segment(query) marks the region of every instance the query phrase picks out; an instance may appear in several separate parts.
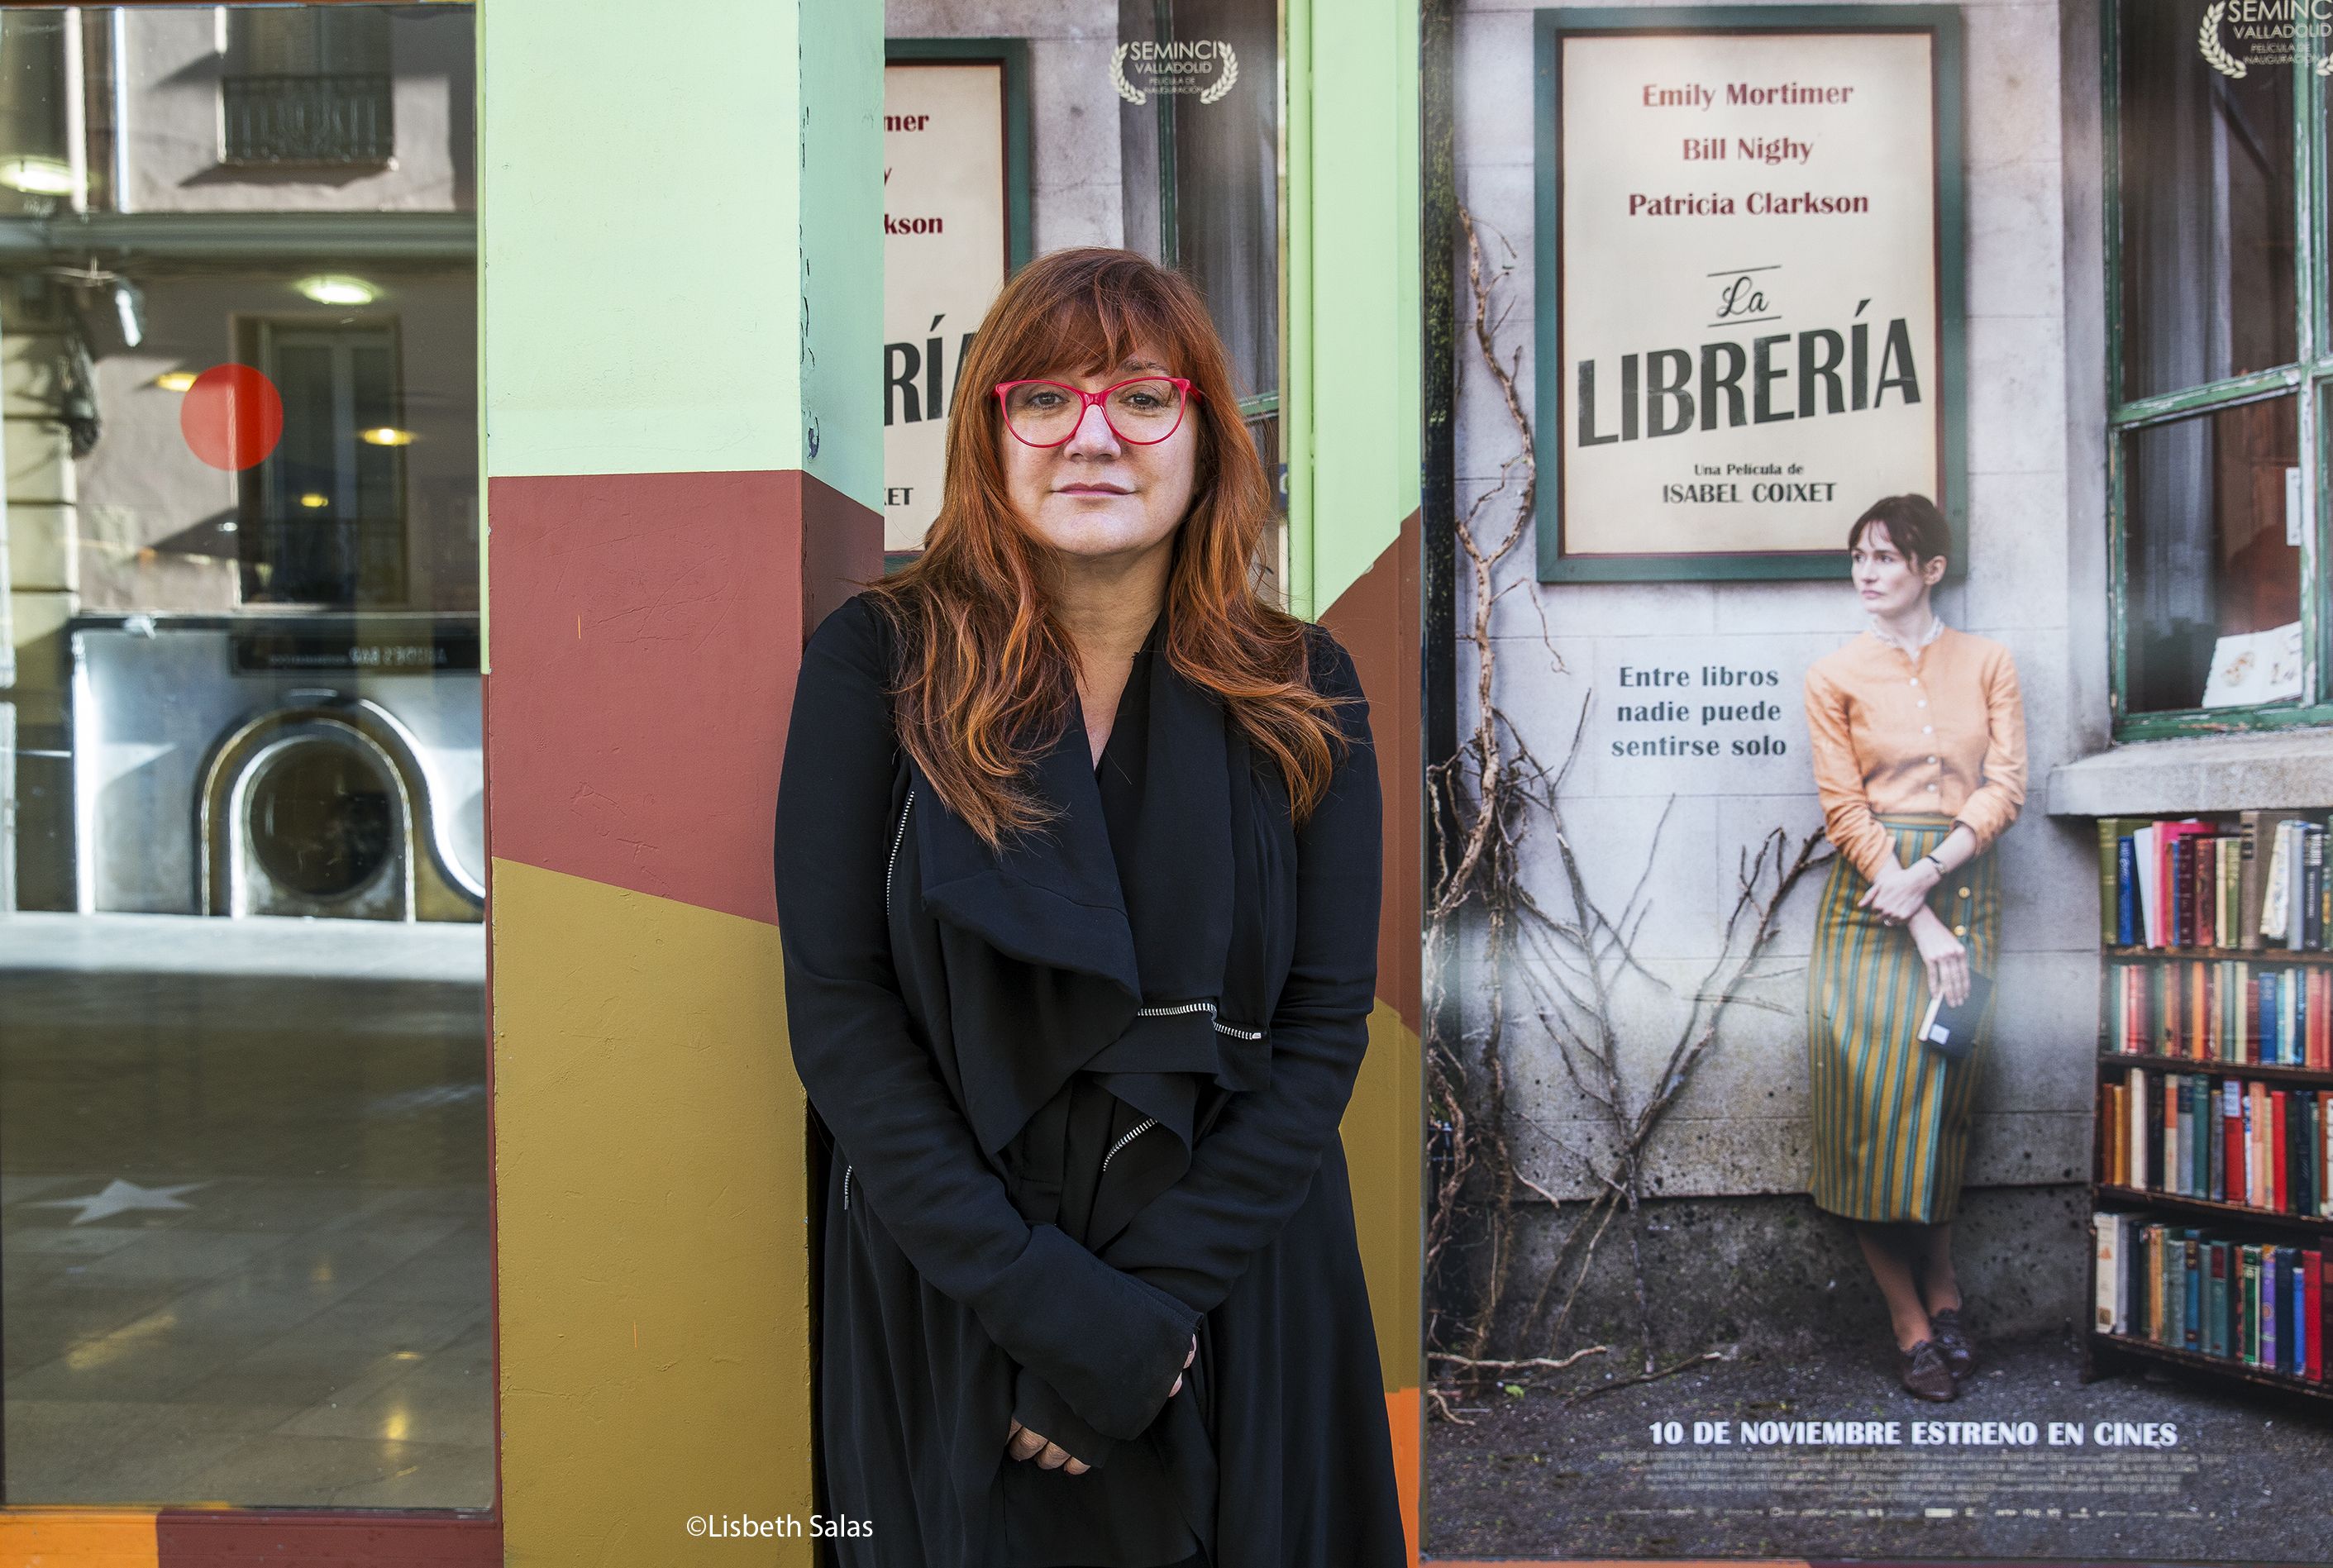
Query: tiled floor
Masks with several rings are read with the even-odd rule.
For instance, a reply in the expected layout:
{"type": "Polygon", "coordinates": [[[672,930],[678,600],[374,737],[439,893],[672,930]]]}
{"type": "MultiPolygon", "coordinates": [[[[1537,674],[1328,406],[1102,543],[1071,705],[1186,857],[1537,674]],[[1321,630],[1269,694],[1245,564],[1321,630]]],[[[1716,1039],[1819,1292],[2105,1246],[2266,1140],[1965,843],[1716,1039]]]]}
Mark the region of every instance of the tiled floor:
{"type": "Polygon", "coordinates": [[[8,1502],[487,1507],[493,1496],[482,929],[333,923],[0,916],[0,1370],[5,1370],[5,1458],[8,1502]]]}

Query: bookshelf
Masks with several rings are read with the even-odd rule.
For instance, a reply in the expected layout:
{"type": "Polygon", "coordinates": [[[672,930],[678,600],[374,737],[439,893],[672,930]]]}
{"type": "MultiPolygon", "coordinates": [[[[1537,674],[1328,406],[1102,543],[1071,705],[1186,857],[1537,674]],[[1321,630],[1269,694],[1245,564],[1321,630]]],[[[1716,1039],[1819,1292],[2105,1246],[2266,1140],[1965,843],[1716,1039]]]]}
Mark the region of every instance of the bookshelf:
{"type": "Polygon", "coordinates": [[[2083,1380],[2158,1365],[2250,1395],[2284,1397],[2333,1412],[2333,874],[2328,874],[2325,813],[2265,810],[2211,818],[2100,818],[2101,976],[2090,1193],[2093,1223],[2083,1380]]]}

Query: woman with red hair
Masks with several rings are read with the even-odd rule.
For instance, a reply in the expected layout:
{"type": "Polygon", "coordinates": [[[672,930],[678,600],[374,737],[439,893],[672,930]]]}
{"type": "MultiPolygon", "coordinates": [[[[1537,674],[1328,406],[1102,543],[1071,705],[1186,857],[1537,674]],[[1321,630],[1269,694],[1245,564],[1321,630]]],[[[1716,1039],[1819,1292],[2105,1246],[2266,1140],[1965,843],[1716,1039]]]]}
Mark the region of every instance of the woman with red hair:
{"type": "Polygon", "coordinates": [[[920,559],[829,616],[806,645],[779,793],[775,866],[792,1055],[835,1158],[826,1208],[820,1419],[829,1541],[848,1568],[1386,1568],[1406,1562],[1387,1422],[1339,1127],[1365,1050],[1375,986],[1381,807],[1366,705],[1351,660],[1328,634],[1272,607],[1256,587],[1270,492],[1205,304],[1186,280],[1130,253],[1090,248],[1042,256],[1007,282],[972,344],[949,418],[945,497],[920,559]]]}

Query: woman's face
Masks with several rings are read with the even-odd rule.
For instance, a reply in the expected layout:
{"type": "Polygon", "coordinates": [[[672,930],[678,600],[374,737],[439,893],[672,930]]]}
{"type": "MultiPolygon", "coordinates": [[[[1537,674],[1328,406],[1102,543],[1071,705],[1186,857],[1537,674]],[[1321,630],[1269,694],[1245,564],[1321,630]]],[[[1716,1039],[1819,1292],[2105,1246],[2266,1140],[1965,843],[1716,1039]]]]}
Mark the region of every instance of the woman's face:
{"type": "Polygon", "coordinates": [[[1885,617],[1902,616],[1916,608],[1944,574],[1946,563],[1941,556],[1925,559],[1915,565],[1893,543],[1886,522],[1875,521],[1867,525],[1850,552],[1851,575],[1865,611],[1885,617]]]}
{"type": "MultiPolygon", "coordinates": [[[[1085,406],[1074,435],[1056,446],[1032,447],[1000,426],[1008,492],[1016,514],[1047,544],[1069,556],[1095,560],[1139,555],[1167,540],[1185,518],[1194,499],[1199,426],[1198,408],[1187,403],[1179,425],[1166,439],[1145,445],[1124,441],[1111,429],[1099,406],[1085,406]]],[[[1058,374],[1046,378],[1093,392],[1140,375],[1175,375],[1154,350],[1142,347],[1109,373],[1083,376],[1058,374]]]]}

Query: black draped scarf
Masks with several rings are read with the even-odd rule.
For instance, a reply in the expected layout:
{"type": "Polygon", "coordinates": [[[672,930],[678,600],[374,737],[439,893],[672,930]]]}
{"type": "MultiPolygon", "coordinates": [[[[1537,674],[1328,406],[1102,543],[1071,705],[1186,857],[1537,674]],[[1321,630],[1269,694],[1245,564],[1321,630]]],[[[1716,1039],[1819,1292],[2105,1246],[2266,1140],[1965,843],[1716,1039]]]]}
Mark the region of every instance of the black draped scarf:
{"type": "Polygon", "coordinates": [[[911,760],[912,805],[905,824],[924,906],[937,920],[953,1055],[965,1114],[984,1152],[1003,1161],[1017,1204],[1032,1223],[1061,1223],[1061,1140],[1051,1125],[1068,1113],[1063,1090],[1082,1072],[1168,1136],[1139,1136],[1113,1153],[1080,1241],[1098,1252],[1147,1200],[1177,1181],[1223,1093],[1261,1089],[1271,1081],[1268,975],[1284,971],[1293,937],[1288,922],[1269,920],[1267,893],[1293,865],[1285,793],[1274,770],[1253,768],[1248,742],[1222,703],[1174,671],[1163,645],[1166,617],[1162,611],[1136,661],[1119,722],[1140,723],[1137,751],[1141,764],[1118,779],[1117,811],[1106,811],[1080,710],[1042,755],[1033,787],[1056,814],[1046,828],[994,851],[939,799],[911,760]]]}

